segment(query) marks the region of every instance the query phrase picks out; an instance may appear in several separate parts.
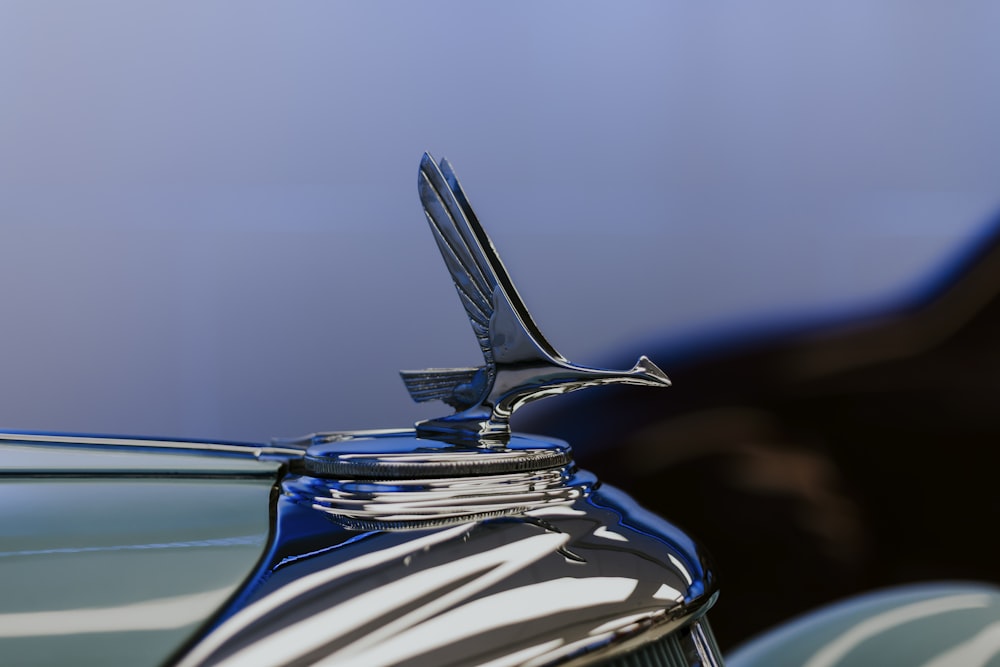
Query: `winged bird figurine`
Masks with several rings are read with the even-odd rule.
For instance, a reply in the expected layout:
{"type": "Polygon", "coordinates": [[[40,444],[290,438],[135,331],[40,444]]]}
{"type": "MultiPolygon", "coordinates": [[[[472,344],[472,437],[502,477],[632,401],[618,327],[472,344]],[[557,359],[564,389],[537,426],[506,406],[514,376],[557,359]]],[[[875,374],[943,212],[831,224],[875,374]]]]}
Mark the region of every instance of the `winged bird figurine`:
{"type": "Polygon", "coordinates": [[[480,440],[483,444],[504,443],[510,438],[509,417],[518,407],[532,401],[588,387],[610,384],[670,386],[670,379],[644,355],[629,371],[613,371],[574,365],[555,350],[538,329],[517,292],[492,243],[479,222],[450,164],[443,158],[438,165],[426,152],[421,161],[418,180],[419,194],[432,231],[469,318],[486,362],[482,367],[400,371],[407,388],[414,401],[442,400],[456,409],[455,414],[417,423],[418,435],[480,440]]]}

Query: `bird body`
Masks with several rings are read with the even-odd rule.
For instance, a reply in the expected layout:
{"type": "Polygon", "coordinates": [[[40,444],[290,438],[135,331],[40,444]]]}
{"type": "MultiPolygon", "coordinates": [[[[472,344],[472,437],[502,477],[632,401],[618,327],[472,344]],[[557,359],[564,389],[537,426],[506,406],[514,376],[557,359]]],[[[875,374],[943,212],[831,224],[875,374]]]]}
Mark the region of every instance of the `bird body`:
{"type": "Polygon", "coordinates": [[[415,401],[442,400],[456,409],[456,414],[417,423],[418,434],[476,439],[486,444],[504,443],[510,437],[509,418],[518,407],[529,402],[591,386],[614,384],[669,386],[671,381],[644,355],[629,371],[611,371],[572,364],[554,349],[535,324],[517,292],[492,243],[476,217],[447,159],[438,164],[425,152],[420,167],[418,187],[425,213],[484,355],[485,365],[477,368],[450,368],[400,372],[406,386],[415,401]]]}

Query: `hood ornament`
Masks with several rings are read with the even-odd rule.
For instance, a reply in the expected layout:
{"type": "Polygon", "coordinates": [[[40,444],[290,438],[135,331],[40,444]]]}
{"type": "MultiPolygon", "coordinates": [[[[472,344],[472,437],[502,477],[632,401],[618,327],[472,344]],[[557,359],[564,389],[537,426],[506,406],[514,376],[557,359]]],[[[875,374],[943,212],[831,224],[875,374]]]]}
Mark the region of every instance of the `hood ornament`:
{"type": "Polygon", "coordinates": [[[517,408],[532,401],[588,387],[615,384],[670,386],[667,375],[643,355],[632,369],[623,372],[574,365],[555,350],[535,324],[517,292],[492,243],[479,222],[450,164],[443,158],[438,165],[426,152],[419,167],[418,191],[433,234],[449,270],[486,362],[479,368],[455,368],[400,371],[411,397],[418,402],[441,400],[455,408],[455,414],[416,423],[418,436],[478,441],[486,445],[502,445],[510,439],[509,417],[517,408]]]}

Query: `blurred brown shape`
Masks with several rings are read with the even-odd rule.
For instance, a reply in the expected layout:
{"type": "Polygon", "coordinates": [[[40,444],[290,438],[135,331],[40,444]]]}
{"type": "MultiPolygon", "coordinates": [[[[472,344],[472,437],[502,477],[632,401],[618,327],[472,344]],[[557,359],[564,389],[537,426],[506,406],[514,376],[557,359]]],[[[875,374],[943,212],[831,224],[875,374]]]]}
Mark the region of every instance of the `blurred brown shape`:
{"type": "Polygon", "coordinates": [[[775,623],[823,603],[880,586],[926,580],[1000,580],[1000,550],[995,537],[1000,508],[1000,495],[993,489],[1000,461],[1000,234],[967,261],[964,270],[923,299],[888,312],[692,351],[666,350],[654,357],[672,377],[675,387],[665,392],[616,391],[551,407],[526,428],[562,437],[573,443],[579,462],[611,483],[624,487],[646,506],[682,526],[710,549],[720,576],[723,596],[711,615],[721,643],[727,647],[775,623]],[[581,425],[579,415],[602,415],[601,423],[581,425]]]}

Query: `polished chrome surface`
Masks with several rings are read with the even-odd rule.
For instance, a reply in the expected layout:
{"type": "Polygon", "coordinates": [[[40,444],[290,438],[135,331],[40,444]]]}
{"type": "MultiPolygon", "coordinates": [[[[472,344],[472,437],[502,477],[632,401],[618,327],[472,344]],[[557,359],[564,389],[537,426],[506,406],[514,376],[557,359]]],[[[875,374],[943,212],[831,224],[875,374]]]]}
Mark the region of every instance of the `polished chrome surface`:
{"type": "Polygon", "coordinates": [[[183,475],[187,477],[224,476],[252,476],[276,479],[285,462],[273,459],[262,460],[251,457],[210,455],[190,450],[166,450],[143,448],[93,447],[75,447],[70,445],[0,442],[0,477],[32,477],[75,476],[104,477],[146,475],[183,475]]]}
{"type": "Polygon", "coordinates": [[[504,449],[452,445],[416,437],[413,430],[372,434],[341,434],[309,448],[303,464],[306,474],[288,476],[282,485],[288,498],[329,515],[332,520],[348,527],[385,530],[431,528],[445,524],[518,513],[572,501],[587,494],[597,482],[593,475],[576,470],[565,442],[514,436],[504,449]]]}
{"type": "Polygon", "coordinates": [[[464,442],[449,442],[421,437],[411,430],[316,434],[308,438],[311,443],[301,463],[308,474],[324,477],[352,479],[356,478],[385,480],[499,474],[534,471],[568,465],[572,460],[569,446],[565,442],[514,436],[502,445],[485,446],[464,442]]]}
{"type": "Polygon", "coordinates": [[[224,610],[211,629],[179,662],[181,666],[262,664],[275,665],[516,665],[597,664],[623,650],[653,641],[698,620],[715,599],[715,577],[700,550],[682,531],[637,506],[629,497],[570,465],[539,471],[493,475],[401,480],[334,480],[293,474],[284,479],[277,505],[274,539],[270,552],[241,594],[224,610]]]}
{"type": "Polygon", "coordinates": [[[612,657],[599,663],[599,667],[722,667],[723,659],[706,617],[654,641],[646,641],[636,647],[624,647],[612,657]]]}
{"type": "Polygon", "coordinates": [[[104,436],[7,431],[0,433],[0,443],[14,443],[31,445],[103,450],[180,452],[198,455],[225,456],[263,460],[289,460],[302,457],[305,448],[292,445],[261,445],[249,443],[230,443],[180,440],[138,437],[104,436]]]}
{"type": "Polygon", "coordinates": [[[692,624],[686,634],[690,639],[690,643],[697,660],[690,659],[688,663],[690,667],[723,667],[723,658],[706,619],[706,620],[692,624]]]}
{"type": "Polygon", "coordinates": [[[486,363],[478,368],[430,369],[400,372],[409,392],[416,401],[442,400],[456,409],[456,414],[417,423],[420,434],[441,434],[489,442],[504,442],[510,435],[509,419],[515,410],[528,402],[588,387],[610,384],[669,386],[669,378],[646,357],[641,357],[630,371],[613,371],[570,364],[543,336],[524,305],[494,247],[477,218],[447,159],[438,164],[425,152],[420,167],[418,184],[421,200],[432,231],[473,328],[486,363]]]}
{"type": "Polygon", "coordinates": [[[596,479],[577,476],[572,478],[569,469],[564,467],[540,471],[456,478],[398,480],[388,481],[322,479],[305,476],[290,477],[284,484],[284,490],[290,497],[328,514],[333,521],[353,528],[389,530],[428,528],[475,519],[515,514],[568,501],[583,494],[596,479]]]}

